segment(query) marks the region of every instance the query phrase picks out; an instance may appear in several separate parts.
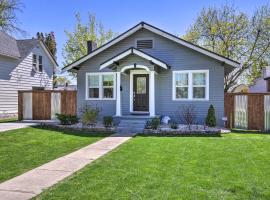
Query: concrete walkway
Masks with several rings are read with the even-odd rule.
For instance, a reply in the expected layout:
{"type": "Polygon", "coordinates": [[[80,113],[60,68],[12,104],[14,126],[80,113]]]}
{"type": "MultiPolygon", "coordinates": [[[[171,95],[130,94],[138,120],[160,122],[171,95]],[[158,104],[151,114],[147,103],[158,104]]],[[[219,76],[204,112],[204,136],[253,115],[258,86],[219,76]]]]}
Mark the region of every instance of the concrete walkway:
{"type": "Polygon", "coordinates": [[[5,123],[0,123],[0,132],[4,132],[5,131],[17,129],[24,128],[37,125],[40,123],[32,122],[7,122],[5,123]]]}
{"type": "Polygon", "coordinates": [[[131,138],[132,135],[120,135],[114,134],[95,143],[60,158],[54,160],[41,166],[14,178],[0,184],[0,199],[11,200],[23,200],[30,199],[38,195],[45,189],[55,184],[79,170],[100,157],[114,149],[131,138]]]}

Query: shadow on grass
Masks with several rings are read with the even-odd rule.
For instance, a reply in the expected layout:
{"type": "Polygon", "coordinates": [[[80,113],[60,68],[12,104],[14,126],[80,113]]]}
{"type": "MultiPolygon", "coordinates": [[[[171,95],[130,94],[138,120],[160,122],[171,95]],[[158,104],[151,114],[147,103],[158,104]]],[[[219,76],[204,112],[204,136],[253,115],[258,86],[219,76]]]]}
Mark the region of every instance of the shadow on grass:
{"type": "Polygon", "coordinates": [[[195,134],[196,133],[192,134],[150,134],[141,133],[137,134],[137,136],[144,137],[213,137],[215,138],[222,137],[222,134],[195,134]]]}
{"type": "Polygon", "coordinates": [[[252,130],[238,129],[232,129],[231,133],[232,131],[233,133],[248,134],[270,134],[270,132],[265,132],[257,130],[252,130]]]}
{"type": "Polygon", "coordinates": [[[32,128],[44,130],[55,131],[59,132],[61,134],[71,135],[83,137],[104,137],[109,136],[113,134],[113,132],[91,132],[88,130],[83,129],[77,130],[69,128],[56,127],[44,125],[40,125],[36,126],[32,126],[32,128]]]}

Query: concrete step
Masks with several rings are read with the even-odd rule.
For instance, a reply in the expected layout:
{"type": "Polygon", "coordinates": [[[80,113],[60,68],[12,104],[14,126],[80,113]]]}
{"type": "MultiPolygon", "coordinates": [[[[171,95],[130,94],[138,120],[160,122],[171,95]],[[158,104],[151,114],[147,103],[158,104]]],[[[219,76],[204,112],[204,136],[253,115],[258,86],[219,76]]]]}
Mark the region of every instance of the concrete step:
{"type": "Polygon", "coordinates": [[[146,119],[142,119],[135,118],[131,119],[122,119],[119,124],[117,128],[117,132],[121,134],[138,133],[139,133],[143,131],[147,120],[146,119]]]}

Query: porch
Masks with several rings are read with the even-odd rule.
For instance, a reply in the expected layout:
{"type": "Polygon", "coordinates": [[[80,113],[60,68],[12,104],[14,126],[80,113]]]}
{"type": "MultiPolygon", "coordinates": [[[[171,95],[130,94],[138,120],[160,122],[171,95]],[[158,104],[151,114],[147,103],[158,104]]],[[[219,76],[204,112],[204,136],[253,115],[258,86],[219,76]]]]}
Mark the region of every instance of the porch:
{"type": "Polygon", "coordinates": [[[164,62],[139,50],[134,48],[131,48],[118,55],[106,61],[100,65],[100,70],[104,70],[108,68],[116,72],[115,82],[115,86],[116,90],[115,92],[116,108],[115,117],[139,119],[146,118],[151,118],[156,116],[156,96],[155,92],[156,76],[163,70],[168,70],[169,66],[164,62]]]}

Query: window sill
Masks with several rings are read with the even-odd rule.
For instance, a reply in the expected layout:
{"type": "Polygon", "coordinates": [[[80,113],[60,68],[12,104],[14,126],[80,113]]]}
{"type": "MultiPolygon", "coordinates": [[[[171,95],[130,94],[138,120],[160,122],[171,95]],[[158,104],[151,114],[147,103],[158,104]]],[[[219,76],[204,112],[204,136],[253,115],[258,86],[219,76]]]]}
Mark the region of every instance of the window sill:
{"type": "Polygon", "coordinates": [[[209,101],[209,99],[171,99],[174,101],[209,101]]]}
{"type": "Polygon", "coordinates": [[[108,101],[117,100],[114,98],[86,98],[85,100],[99,101],[108,101]]]}

